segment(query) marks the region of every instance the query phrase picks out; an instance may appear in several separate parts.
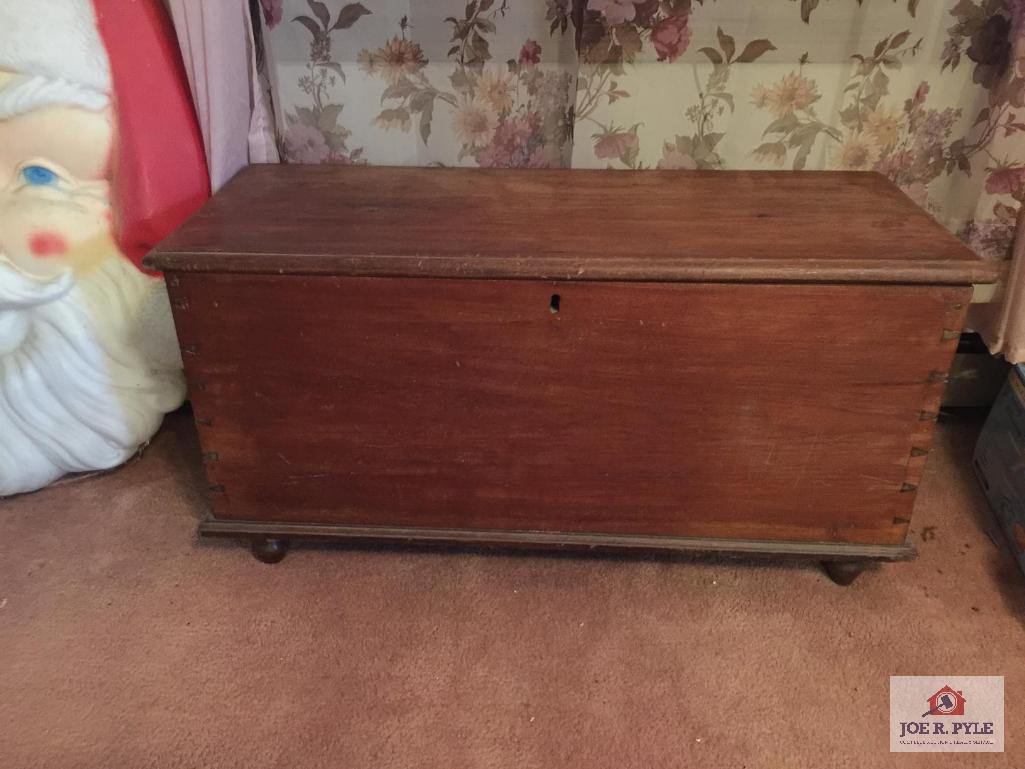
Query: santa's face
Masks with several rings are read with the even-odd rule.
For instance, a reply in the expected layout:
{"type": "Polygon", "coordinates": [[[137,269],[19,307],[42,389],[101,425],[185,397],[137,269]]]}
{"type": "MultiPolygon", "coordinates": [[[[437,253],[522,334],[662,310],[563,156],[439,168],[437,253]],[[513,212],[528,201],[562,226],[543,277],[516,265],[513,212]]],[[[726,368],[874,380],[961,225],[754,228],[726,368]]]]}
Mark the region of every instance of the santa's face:
{"type": "MultiPolygon", "coordinates": [[[[88,269],[96,259],[109,257],[112,249],[88,246],[99,242],[109,245],[110,221],[109,185],[106,176],[113,133],[110,110],[94,111],[77,107],[54,106],[37,109],[0,121],[0,264],[6,262],[28,276],[42,280],[48,280],[66,271],[88,269]]],[[[5,86],[0,72],[0,90],[5,86]]]]}

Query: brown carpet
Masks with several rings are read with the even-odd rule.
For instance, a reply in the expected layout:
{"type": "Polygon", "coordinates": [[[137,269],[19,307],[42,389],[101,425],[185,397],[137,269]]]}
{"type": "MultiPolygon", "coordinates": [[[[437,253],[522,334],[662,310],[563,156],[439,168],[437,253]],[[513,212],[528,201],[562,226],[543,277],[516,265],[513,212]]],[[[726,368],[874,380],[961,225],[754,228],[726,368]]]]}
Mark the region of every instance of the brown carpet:
{"type": "Polygon", "coordinates": [[[259,564],[236,542],[197,541],[193,530],[202,510],[197,451],[187,415],[174,415],[141,459],[117,471],[0,503],[0,765],[1,769],[195,767],[362,769],[366,767],[513,768],[743,767],[781,769],[849,767],[1025,766],[1025,580],[987,535],[991,519],[967,464],[978,421],[959,418],[943,422],[915,518],[918,561],[878,568],[847,588],[836,587],[813,565],[682,559],[647,559],[298,548],[276,567],[259,564]],[[1006,675],[1006,754],[889,754],[888,675],[944,673],[1006,675]]]}

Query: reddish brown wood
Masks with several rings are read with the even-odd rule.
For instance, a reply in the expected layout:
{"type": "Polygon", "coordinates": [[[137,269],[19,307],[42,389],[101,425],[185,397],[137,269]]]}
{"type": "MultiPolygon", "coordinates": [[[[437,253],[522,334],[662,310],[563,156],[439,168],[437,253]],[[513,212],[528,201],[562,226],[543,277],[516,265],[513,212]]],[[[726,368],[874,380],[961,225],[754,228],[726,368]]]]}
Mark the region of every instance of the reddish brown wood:
{"type": "Polygon", "coordinates": [[[263,556],[284,557],[291,539],[357,542],[367,544],[436,545],[499,549],[512,548],[540,551],[577,550],[600,553],[629,551],[643,553],[712,553],[742,557],[784,557],[790,559],[827,559],[823,564],[856,561],[900,561],[913,559],[918,553],[910,542],[896,545],[709,538],[481,529],[458,529],[330,524],[249,522],[208,518],[199,524],[201,535],[251,540],[257,558],[271,563],[263,556]]]}
{"type": "Polygon", "coordinates": [[[872,174],[502,171],[274,166],[247,169],[149,257],[149,266],[166,269],[208,469],[214,515],[203,532],[271,538],[254,552],[276,559],[290,536],[473,542],[566,547],[702,549],[818,555],[830,559],[907,556],[905,538],[943,387],[973,282],[992,281],[998,267],[978,260],[886,180],[872,174]]]}
{"type": "Polygon", "coordinates": [[[147,266],[166,270],[422,277],[648,281],[796,281],[960,284],[993,282],[1000,265],[982,261],[881,175],[859,173],[725,172],[431,169],[278,165],[246,168],[189,221],[148,256],[147,266]]]}
{"type": "Polygon", "coordinates": [[[904,541],[915,493],[906,488],[913,448],[920,447],[923,416],[957,343],[944,329],[958,328],[971,289],[939,286],[557,282],[234,275],[183,272],[168,276],[218,520],[563,532],[898,545],[904,541]],[[558,313],[551,312],[552,294],[561,296],[558,313]]]}

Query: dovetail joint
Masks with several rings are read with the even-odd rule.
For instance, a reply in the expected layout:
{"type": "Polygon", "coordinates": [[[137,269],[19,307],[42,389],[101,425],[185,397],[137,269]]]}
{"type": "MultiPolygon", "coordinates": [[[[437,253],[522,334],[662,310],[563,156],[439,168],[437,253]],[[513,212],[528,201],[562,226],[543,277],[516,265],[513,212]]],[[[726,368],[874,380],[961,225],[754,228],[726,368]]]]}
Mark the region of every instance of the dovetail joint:
{"type": "Polygon", "coordinates": [[[936,384],[941,383],[945,384],[949,382],[950,376],[948,372],[938,371],[930,371],[928,382],[936,384]]]}
{"type": "Polygon", "coordinates": [[[919,415],[919,421],[934,421],[938,418],[938,414],[934,412],[921,411],[919,415]]]}
{"type": "Polygon", "coordinates": [[[908,483],[904,483],[901,485],[900,492],[903,493],[914,492],[917,490],[917,486],[913,484],[908,483]]]}
{"type": "Polygon", "coordinates": [[[941,336],[941,341],[951,341],[960,338],[960,332],[956,330],[947,329],[943,329],[941,336]]]}

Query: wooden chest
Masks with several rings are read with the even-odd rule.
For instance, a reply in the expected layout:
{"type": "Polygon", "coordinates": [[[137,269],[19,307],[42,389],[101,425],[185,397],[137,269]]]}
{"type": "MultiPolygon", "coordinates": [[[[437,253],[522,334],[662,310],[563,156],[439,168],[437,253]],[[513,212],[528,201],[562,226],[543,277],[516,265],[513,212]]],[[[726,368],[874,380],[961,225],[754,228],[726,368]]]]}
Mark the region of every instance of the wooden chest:
{"type": "Polygon", "coordinates": [[[311,537],[615,548],[696,549],[812,556],[830,560],[908,557],[907,531],[941,395],[974,283],[994,281],[996,273],[880,175],[853,173],[637,172],[414,169],[322,166],[255,166],[242,172],[147,258],[148,267],[165,270],[206,464],[213,509],[201,532],[253,538],[266,560],[282,556],[286,539],[311,537]]]}

